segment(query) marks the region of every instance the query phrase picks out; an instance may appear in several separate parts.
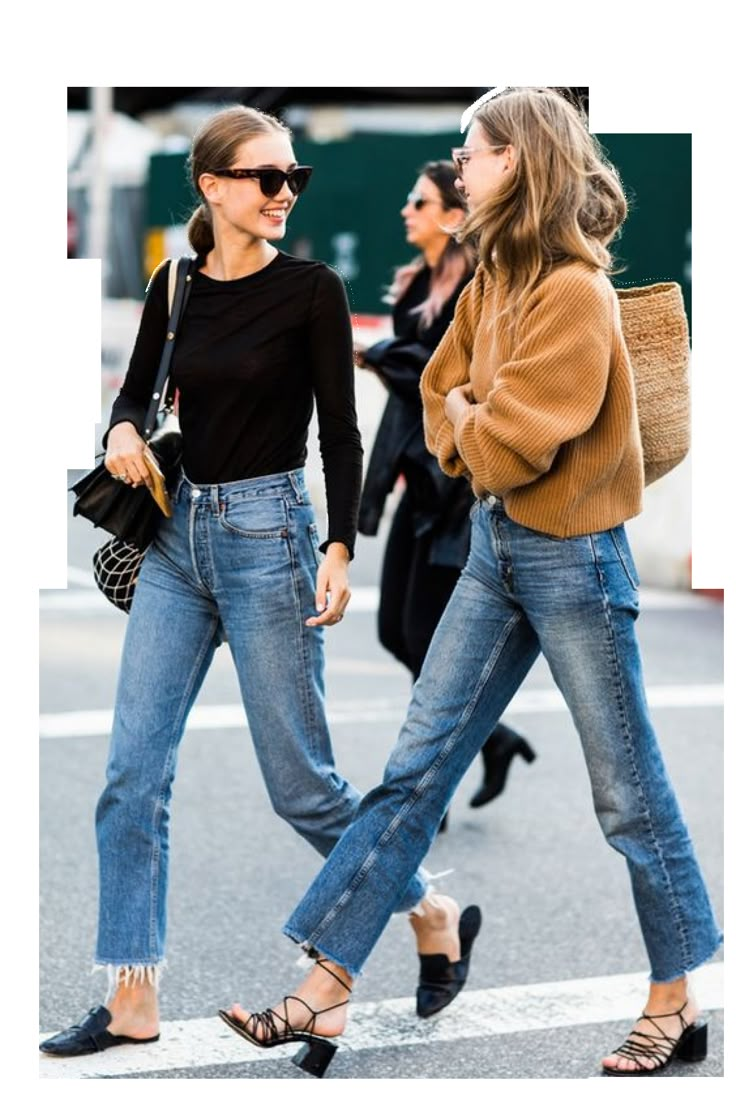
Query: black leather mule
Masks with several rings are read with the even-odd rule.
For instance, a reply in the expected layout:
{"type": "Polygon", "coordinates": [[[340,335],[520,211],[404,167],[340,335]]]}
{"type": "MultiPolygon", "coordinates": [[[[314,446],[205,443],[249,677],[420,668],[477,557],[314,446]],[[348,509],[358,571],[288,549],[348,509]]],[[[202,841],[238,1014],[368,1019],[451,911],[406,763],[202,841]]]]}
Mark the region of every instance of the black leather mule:
{"type": "Polygon", "coordinates": [[[116,1046],[127,1044],[144,1044],[158,1041],[159,1035],[143,1039],[109,1033],[107,1028],[112,1020],[111,1012],[102,1004],[90,1009],[81,1022],[45,1040],[40,1045],[41,1052],[54,1057],[73,1057],[91,1054],[116,1046]]]}

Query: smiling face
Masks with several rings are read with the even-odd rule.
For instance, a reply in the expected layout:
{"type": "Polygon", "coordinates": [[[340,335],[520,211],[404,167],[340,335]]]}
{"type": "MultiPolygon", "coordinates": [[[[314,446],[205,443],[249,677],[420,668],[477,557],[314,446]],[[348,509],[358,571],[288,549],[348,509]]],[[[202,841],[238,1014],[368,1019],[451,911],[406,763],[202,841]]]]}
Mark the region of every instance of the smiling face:
{"type": "Polygon", "coordinates": [[[516,154],[513,146],[495,146],[491,144],[482,125],[476,121],[470,126],[465,145],[467,152],[463,155],[462,174],[457,181],[458,190],[465,195],[469,209],[474,210],[485,200],[496,194],[509,178],[508,174],[513,171],[516,161],[516,154]]]}
{"type": "MultiPolygon", "coordinates": [[[[236,179],[221,177],[205,172],[199,177],[199,186],[208,203],[213,214],[224,232],[234,232],[269,241],[278,241],[285,236],[287,217],[297,199],[285,181],[275,197],[267,197],[261,190],[260,182],[256,178],[236,179]]],[[[295,167],[296,163],[290,140],[286,134],[275,132],[257,135],[240,145],[232,162],[227,168],[238,169],[275,168],[287,171],[295,167]]]]}

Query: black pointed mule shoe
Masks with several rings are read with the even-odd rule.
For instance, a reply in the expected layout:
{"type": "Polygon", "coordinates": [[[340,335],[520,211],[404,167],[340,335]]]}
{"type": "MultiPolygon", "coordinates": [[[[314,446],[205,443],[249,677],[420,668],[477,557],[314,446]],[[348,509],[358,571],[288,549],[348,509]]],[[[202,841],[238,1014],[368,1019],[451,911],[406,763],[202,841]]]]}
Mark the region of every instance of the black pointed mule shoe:
{"type": "MultiPolygon", "coordinates": [[[[272,1009],[251,1014],[245,1022],[220,1009],[218,1014],[229,1027],[257,1047],[270,1048],[299,1041],[305,1044],[291,1060],[298,1068],[318,1078],[323,1077],[337,1049],[337,1044],[332,1039],[315,1033],[314,1028],[320,1014],[350,1003],[346,1000],[315,1012],[302,998],[291,995],[283,999],[285,1013],[283,1017],[272,1009]],[[295,1029],[289,1021],[289,1001],[296,1001],[309,1011],[310,1017],[304,1027],[295,1029]]],[[[325,965],[325,960],[317,959],[316,963],[329,973],[350,993],[351,988],[325,965]]]]}
{"type": "Polygon", "coordinates": [[[419,983],[416,992],[416,1012],[419,1017],[427,1018],[437,1013],[449,1005],[461,991],[465,984],[468,976],[472,947],[480,929],[482,920],[481,911],[477,905],[470,905],[462,912],[459,923],[460,955],[459,961],[451,963],[445,954],[419,954],[420,964],[419,983]]]}
{"type": "Polygon", "coordinates": [[[102,1004],[90,1009],[80,1023],[52,1036],[41,1043],[39,1049],[45,1054],[55,1057],[74,1057],[96,1053],[112,1047],[127,1044],[144,1044],[159,1041],[160,1035],[143,1039],[120,1035],[111,1034],[107,1029],[112,1019],[110,1011],[102,1004]]]}

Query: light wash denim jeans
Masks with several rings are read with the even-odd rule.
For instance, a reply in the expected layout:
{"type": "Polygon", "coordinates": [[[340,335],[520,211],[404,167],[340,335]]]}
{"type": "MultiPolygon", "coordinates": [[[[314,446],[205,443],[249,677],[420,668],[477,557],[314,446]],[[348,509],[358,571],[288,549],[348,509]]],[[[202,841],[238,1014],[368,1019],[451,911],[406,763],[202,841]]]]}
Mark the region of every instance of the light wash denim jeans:
{"type": "Polygon", "coordinates": [[[406,720],[387,764],[383,782],[364,797],[356,817],[284,927],[285,934],[357,975],[381,934],[410,877],[426,853],[457,786],[541,650],[568,705],[583,745],[598,820],[609,844],[625,856],[653,981],[666,982],[698,966],[711,956],[722,940],[648,713],[634,623],[638,613],[638,580],[623,527],[568,539],[555,539],[513,522],[493,498],[474,505],[469,559],[436,631],[415,688],[406,720]]]}
{"type": "MultiPolygon", "coordinates": [[[[315,614],[315,588],[319,541],[313,508],[300,470],[218,485],[193,485],[183,477],[174,495],[174,518],[163,521],[144,560],[129,618],[120,669],[106,785],[97,807],[100,896],[96,962],[114,967],[144,968],[162,963],[165,946],[169,805],[179,743],[190,711],[223,633],[231,649],[258,761],[274,810],[323,855],[328,854],[355,814],[361,795],[336,771],[324,707],[322,627],[305,627],[304,619],[315,614]]],[[[411,870],[396,910],[409,910],[425,895],[425,881],[411,870]]]]}

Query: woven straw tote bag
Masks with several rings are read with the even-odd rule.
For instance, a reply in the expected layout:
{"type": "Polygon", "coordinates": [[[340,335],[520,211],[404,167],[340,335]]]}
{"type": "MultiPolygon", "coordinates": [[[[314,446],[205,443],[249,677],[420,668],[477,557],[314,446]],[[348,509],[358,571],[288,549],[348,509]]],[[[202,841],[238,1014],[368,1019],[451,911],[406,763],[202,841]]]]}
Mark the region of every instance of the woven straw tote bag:
{"type": "Polygon", "coordinates": [[[674,281],[633,288],[617,288],[622,330],[634,373],[638,417],[644,456],[645,485],[649,485],[670,471],[684,459],[690,449],[690,388],[689,379],[690,353],[688,324],[680,285],[674,281]]]}

